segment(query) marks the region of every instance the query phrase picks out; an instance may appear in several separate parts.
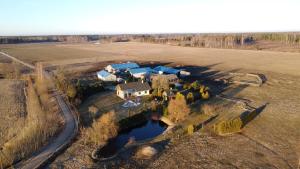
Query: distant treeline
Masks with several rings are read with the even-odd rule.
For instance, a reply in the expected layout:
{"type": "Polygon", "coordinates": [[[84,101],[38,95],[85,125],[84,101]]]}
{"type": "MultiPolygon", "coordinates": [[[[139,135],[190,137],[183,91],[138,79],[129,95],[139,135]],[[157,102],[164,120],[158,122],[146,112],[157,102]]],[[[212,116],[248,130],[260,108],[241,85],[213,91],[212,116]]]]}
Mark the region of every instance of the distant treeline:
{"type": "Polygon", "coordinates": [[[300,47],[300,32],[289,32],[287,33],[244,33],[216,34],[141,34],[107,35],[80,35],[48,36],[30,36],[0,37],[0,44],[32,43],[49,42],[83,43],[82,42],[98,41],[104,43],[115,42],[122,42],[133,41],[153,43],[168,44],[172,45],[185,46],[197,47],[212,48],[240,48],[252,46],[252,47],[256,45],[261,41],[276,43],[296,48],[300,47]]]}
{"type": "Polygon", "coordinates": [[[236,48],[256,45],[258,41],[268,41],[277,42],[282,44],[296,47],[300,47],[300,33],[246,33],[240,34],[165,34],[151,35],[147,35],[133,36],[136,41],[144,42],[157,43],[174,45],[183,46],[199,47],[210,48],[236,48]]]}

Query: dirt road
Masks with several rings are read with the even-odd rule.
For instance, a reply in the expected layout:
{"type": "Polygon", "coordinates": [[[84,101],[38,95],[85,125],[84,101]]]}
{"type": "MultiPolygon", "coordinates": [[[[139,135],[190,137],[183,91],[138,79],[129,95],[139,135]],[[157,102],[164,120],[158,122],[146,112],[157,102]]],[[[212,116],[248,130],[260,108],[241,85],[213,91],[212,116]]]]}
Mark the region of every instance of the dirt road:
{"type": "MultiPolygon", "coordinates": [[[[55,96],[61,109],[62,114],[63,112],[64,122],[65,126],[61,133],[55,138],[52,139],[49,144],[44,147],[37,152],[33,154],[30,158],[25,161],[21,161],[21,162],[16,164],[14,168],[31,169],[38,168],[44,164],[47,163],[48,160],[52,158],[56,155],[69,144],[76,135],[78,131],[78,127],[77,118],[76,116],[69,107],[68,105],[60,94],[56,93],[55,96]]],[[[32,65],[31,65],[4,53],[0,52],[0,54],[1,54],[12,59],[17,62],[26,66],[32,69],[36,68],[32,65]]]]}

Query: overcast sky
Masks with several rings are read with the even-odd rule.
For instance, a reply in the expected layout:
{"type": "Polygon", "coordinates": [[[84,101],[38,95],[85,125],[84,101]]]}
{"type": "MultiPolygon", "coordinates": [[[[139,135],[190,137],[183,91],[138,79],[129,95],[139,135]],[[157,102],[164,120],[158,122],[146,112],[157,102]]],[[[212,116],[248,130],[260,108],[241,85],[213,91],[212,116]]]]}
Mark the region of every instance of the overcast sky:
{"type": "Polygon", "coordinates": [[[197,33],[220,32],[254,32],[277,31],[300,31],[300,0],[0,0],[0,35],[41,35],[64,34],[89,34],[144,33],[197,33]]]}

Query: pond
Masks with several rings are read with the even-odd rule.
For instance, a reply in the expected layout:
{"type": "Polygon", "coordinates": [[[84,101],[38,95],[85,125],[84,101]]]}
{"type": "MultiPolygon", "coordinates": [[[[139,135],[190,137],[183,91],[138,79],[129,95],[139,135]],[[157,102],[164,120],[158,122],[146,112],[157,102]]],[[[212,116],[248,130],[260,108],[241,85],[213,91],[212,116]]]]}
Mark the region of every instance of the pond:
{"type": "Polygon", "coordinates": [[[120,132],[118,136],[110,140],[109,141],[107,145],[100,149],[98,156],[102,158],[107,158],[112,156],[117,153],[118,149],[119,150],[127,144],[130,140],[139,141],[140,141],[148,139],[153,138],[161,134],[166,130],[168,126],[164,123],[162,121],[149,119],[148,120],[138,126],[136,126],[133,128],[123,131],[120,132]]]}

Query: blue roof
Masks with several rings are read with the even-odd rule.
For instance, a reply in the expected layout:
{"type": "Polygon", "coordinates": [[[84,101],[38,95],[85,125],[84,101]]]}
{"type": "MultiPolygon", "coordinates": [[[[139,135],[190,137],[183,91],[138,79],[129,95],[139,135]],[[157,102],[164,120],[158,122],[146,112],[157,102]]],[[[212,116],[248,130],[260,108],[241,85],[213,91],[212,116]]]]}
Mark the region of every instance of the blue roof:
{"type": "Polygon", "coordinates": [[[132,62],[128,62],[126,63],[114,64],[110,65],[115,69],[119,70],[126,69],[138,68],[140,66],[136,63],[132,62]]]}
{"type": "Polygon", "coordinates": [[[145,73],[152,73],[153,71],[153,73],[157,72],[149,67],[145,67],[143,68],[139,68],[131,69],[128,71],[132,74],[145,73]]]}
{"type": "Polygon", "coordinates": [[[105,77],[109,77],[107,76],[112,75],[110,73],[104,70],[100,70],[102,71],[97,72],[97,76],[105,77]]]}
{"type": "Polygon", "coordinates": [[[157,71],[162,71],[163,73],[172,74],[176,74],[180,72],[180,70],[169,67],[163,66],[158,66],[153,69],[157,71]]]}

